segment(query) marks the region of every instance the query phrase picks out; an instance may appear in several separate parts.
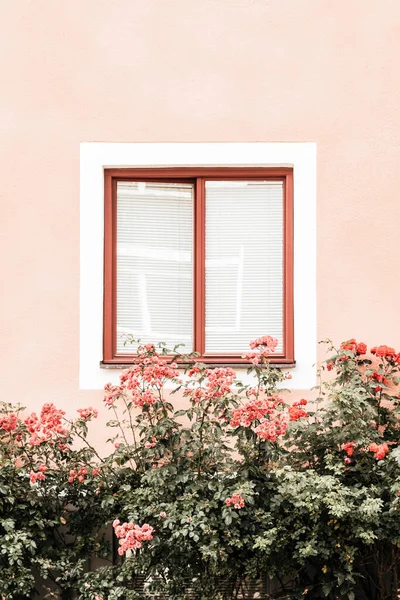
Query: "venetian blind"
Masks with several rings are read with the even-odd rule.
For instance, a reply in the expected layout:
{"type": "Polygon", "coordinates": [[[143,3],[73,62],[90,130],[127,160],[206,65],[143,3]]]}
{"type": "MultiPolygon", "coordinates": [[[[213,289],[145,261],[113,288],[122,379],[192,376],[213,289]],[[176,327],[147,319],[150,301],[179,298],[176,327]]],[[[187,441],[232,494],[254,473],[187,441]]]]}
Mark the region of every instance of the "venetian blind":
{"type": "Polygon", "coordinates": [[[206,352],[220,354],[244,353],[249,350],[249,341],[266,334],[279,338],[278,351],[282,351],[283,327],[283,186],[281,181],[206,181],[206,352]]]}
{"type": "Polygon", "coordinates": [[[185,343],[184,351],[193,351],[193,226],[194,190],[191,184],[144,182],[118,182],[117,193],[117,354],[134,354],[138,344],[123,346],[128,333],[146,343],[164,341],[170,349],[177,343],[185,343]]]}

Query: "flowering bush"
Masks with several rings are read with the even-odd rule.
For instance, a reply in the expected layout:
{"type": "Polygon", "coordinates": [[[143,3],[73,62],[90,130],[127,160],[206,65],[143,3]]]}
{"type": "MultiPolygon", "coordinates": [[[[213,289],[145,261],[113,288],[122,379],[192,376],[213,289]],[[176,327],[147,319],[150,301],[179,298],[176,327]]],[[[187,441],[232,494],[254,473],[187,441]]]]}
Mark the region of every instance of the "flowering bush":
{"type": "Polygon", "coordinates": [[[340,592],[339,597],[354,597],[355,582],[366,598],[388,599],[397,598],[399,593],[400,524],[397,512],[400,508],[399,387],[399,374],[400,356],[394,349],[386,346],[373,347],[368,356],[366,344],[352,339],[345,342],[337,349],[328,341],[330,357],[322,368],[332,372],[333,378],[321,385],[313,416],[305,422],[306,426],[298,430],[292,439],[296,452],[290,453],[289,462],[296,478],[305,476],[315,478],[318,496],[310,513],[318,520],[313,527],[315,538],[320,543],[312,551],[314,555],[309,562],[308,570],[312,564],[318,576],[315,589],[320,585],[327,596],[333,598],[340,592]],[[332,480],[334,487],[321,496],[320,492],[332,480]]]}
{"type": "Polygon", "coordinates": [[[40,414],[27,414],[20,408],[1,402],[0,410],[0,595],[8,600],[12,598],[25,599],[33,597],[40,586],[42,592],[51,587],[53,594],[63,593],[63,597],[68,597],[68,592],[76,587],[89,557],[93,555],[108,555],[108,547],[101,532],[107,517],[95,492],[100,471],[90,465],[97,465],[98,459],[95,450],[88,447],[77,449],[76,439],[85,440],[87,415],[81,415],[73,422],[66,421],[65,413],[51,404],[44,404],[40,414]],[[76,481],[68,477],[72,466],[78,474],[76,481]]]}
{"type": "Polygon", "coordinates": [[[394,599],[399,595],[400,523],[399,375],[400,355],[388,346],[373,347],[368,355],[366,344],[350,339],[337,349],[329,342],[329,358],[320,368],[320,385],[308,398],[289,403],[283,387],[287,375],[267,363],[278,342],[265,335],[250,343],[250,385],[241,384],[232,368],[210,368],[196,361],[196,356],[186,356],[149,344],[140,347],[134,366],[122,374],[119,385],[106,385],[103,407],[111,413],[113,452],[102,460],[86,440],[88,422],[97,416],[96,408],[78,409],[78,418],[71,422],[54,405],[45,405],[40,415],[27,415],[9,405],[3,405],[0,420],[0,493],[0,590],[5,599],[34,597],[34,569],[49,581],[50,597],[88,600],[137,599],[153,594],[182,600],[191,594],[200,600],[210,600],[254,597],[254,590],[273,599],[336,598],[394,599]],[[87,569],[88,557],[97,555],[114,559],[108,564],[87,569]],[[101,533],[112,523],[113,549],[111,555],[101,533]],[[176,411],[171,401],[175,392],[183,397],[186,408],[176,411]]]}

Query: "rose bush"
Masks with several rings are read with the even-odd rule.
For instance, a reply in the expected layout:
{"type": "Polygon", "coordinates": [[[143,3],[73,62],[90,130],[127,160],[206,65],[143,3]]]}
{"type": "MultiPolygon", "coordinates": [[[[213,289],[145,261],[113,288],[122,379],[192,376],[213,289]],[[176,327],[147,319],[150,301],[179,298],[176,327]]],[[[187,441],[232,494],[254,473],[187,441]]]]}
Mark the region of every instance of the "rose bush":
{"type": "Polygon", "coordinates": [[[57,597],[68,598],[76,588],[89,557],[97,555],[109,556],[109,549],[103,534],[104,524],[107,520],[107,511],[102,507],[96,489],[100,482],[97,452],[86,444],[81,449],[75,440],[85,441],[88,419],[96,413],[81,415],[72,422],[67,421],[64,413],[52,404],[45,404],[39,415],[29,414],[10,404],[2,403],[0,407],[0,590],[3,598],[27,599],[35,596],[37,591],[44,592],[47,588],[57,597]]]}
{"type": "Polygon", "coordinates": [[[248,385],[242,384],[231,368],[209,368],[190,357],[149,344],[140,346],[135,364],[122,375],[118,386],[106,385],[104,407],[110,411],[113,452],[102,459],[87,442],[87,422],[98,415],[94,408],[80,409],[77,418],[70,422],[54,405],[45,405],[40,415],[29,415],[5,404],[0,416],[1,479],[0,522],[0,590],[5,598],[33,597],[35,586],[47,586],[52,597],[98,600],[146,598],[149,594],[178,599],[193,597],[202,600],[262,597],[289,599],[309,598],[386,600],[397,598],[399,591],[400,527],[399,371],[400,355],[388,346],[373,347],[368,355],[366,344],[350,339],[337,349],[328,341],[329,358],[319,369],[319,387],[306,398],[290,403],[284,388],[287,375],[267,363],[278,341],[266,335],[250,343],[248,385]],[[110,560],[96,568],[87,561],[96,554],[110,560]],[[103,535],[108,525],[113,530],[113,549],[109,549],[103,535]],[[185,409],[176,411],[171,400],[178,394],[185,409]]]}

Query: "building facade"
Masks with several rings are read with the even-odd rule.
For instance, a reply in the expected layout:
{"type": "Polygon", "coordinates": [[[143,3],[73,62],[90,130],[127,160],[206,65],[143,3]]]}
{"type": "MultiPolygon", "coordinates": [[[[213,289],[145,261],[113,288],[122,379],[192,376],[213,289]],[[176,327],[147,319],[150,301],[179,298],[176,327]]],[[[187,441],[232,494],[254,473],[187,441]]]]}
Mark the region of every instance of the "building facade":
{"type": "Polygon", "coordinates": [[[395,0],[374,0],[331,3],[319,0],[93,0],[77,1],[23,0],[2,5],[1,102],[0,122],[3,284],[1,320],[3,397],[34,409],[49,401],[69,411],[85,405],[101,406],[103,383],[118,379],[117,343],[113,337],[119,330],[142,336],[165,333],[162,323],[169,323],[171,339],[194,335],[188,345],[226,362],[232,346],[238,372],[244,336],[260,327],[258,335],[281,332],[286,345],[278,349],[280,364],[291,369],[294,399],[316,384],[315,363],[325,357],[318,340],[330,338],[335,342],[354,337],[371,344],[385,343],[400,349],[400,330],[397,320],[397,267],[400,255],[398,181],[400,129],[400,72],[396,63],[400,48],[400,4],[395,0]],[[140,200],[132,220],[151,219],[139,230],[155,233],[139,249],[129,225],[124,239],[123,223],[130,218],[131,197],[140,200]],[[266,237],[273,242],[250,252],[252,234],[264,238],[256,226],[265,206],[266,237]],[[113,222],[107,212],[107,176],[115,179],[115,193],[113,222]],[[219,213],[199,219],[201,188],[206,207],[220,201],[219,213]],[[165,215],[155,202],[153,218],[142,192],[145,183],[152,199],[162,195],[165,215]],[[175,217],[176,196],[193,200],[193,207],[175,217]],[[221,237],[221,224],[240,195],[240,206],[221,237]],[[153,241],[164,224],[168,225],[164,243],[153,241]],[[240,240],[248,222],[247,238],[232,250],[231,240],[240,240]],[[106,243],[117,246],[115,267],[106,243]],[[250,210],[265,191],[259,212],[250,210]],[[141,314],[138,324],[129,322],[129,314],[141,314]],[[124,254],[131,277],[124,280],[124,254]],[[242,182],[256,185],[237,192],[242,182]]]}

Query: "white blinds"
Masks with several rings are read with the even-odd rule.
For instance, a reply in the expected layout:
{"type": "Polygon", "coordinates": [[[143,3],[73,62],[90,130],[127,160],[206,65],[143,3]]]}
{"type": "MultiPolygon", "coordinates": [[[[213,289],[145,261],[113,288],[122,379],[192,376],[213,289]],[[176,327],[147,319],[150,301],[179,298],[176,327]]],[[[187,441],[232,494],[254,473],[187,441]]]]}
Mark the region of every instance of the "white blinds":
{"type": "Polygon", "coordinates": [[[283,183],[276,181],[206,181],[206,352],[220,354],[244,353],[249,350],[249,341],[266,334],[279,338],[278,351],[282,351],[283,331],[283,183]]]}
{"type": "Polygon", "coordinates": [[[128,182],[118,182],[117,193],[117,354],[130,354],[135,352],[136,346],[131,344],[124,346],[124,336],[129,333],[147,343],[163,341],[171,348],[178,343],[185,343],[184,351],[193,351],[193,224],[194,190],[192,184],[128,182]]]}

